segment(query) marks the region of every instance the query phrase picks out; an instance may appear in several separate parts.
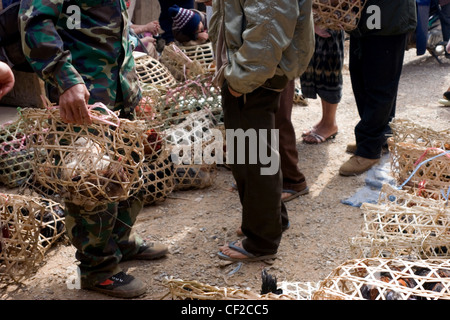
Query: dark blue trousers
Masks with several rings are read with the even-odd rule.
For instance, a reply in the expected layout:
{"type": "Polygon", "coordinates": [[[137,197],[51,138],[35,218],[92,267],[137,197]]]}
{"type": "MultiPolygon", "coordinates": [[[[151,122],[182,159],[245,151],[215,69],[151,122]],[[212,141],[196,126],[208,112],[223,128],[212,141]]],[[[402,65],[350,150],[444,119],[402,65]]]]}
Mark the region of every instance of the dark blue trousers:
{"type": "Polygon", "coordinates": [[[402,69],[406,44],[406,34],[400,35],[382,36],[350,37],[349,67],[352,87],[360,119],[355,128],[355,135],[357,147],[356,155],[370,159],[380,159],[382,147],[386,144],[387,136],[390,132],[389,122],[395,117],[397,92],[402,69]]]}

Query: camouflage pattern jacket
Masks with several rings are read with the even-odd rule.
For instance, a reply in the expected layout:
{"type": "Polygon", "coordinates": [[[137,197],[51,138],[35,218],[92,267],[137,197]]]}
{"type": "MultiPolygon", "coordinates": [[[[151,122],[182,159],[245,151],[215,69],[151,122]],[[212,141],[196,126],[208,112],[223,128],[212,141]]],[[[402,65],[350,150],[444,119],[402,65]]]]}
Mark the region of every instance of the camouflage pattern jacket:
{"type": "MultiPolygon", "coordinates": [[[[124,114],[129,114],[141,99],[141,95],[129,38],[126,4],[123,0],[22,0],[19,17],[23,48],[25,55],[35,71],[46,83],[50,84],[57,96],[76,84],[84,83],[91,94],[89,103],[101,102],[113,109],[123,108],[124,114]]],[[[49,95],[55,97],[55,93],[49,95]]]]}

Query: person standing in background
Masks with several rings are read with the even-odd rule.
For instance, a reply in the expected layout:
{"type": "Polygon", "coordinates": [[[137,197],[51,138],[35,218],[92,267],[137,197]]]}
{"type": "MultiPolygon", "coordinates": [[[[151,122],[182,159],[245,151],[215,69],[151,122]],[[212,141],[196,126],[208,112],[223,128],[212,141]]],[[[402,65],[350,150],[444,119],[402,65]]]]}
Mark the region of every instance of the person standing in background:
{"type": "Polygon", "coordinates": [[[160,9],[159,22],[160,26],[163,31],[161,35],[161,39],[165,40],[165,45],[171,44],[174,40],[174,36],[172,31],[173,25],[173,21],[170,11],[169,13],[169,8],[175,5],[185,9],[194,9],[194,0],[158,0],[160,5],[160,9]]]}
{"type": "MultiPolygon", "coordinates": [[[[245,0],[243,4],[239,0],[228,1],[220,0],[220,5],[214,7],[221,9],[218,17],[214,12],[210,32],[214,33],[211,38],[216,49],[215,55],[217,60],[216,78],[222,90],[225,129],[232,132],[253,130],[257,132],[267,132],[269,137],[257,137],[256,145],[265,150],[266,154],[270,154],[269,150],[276,151],[273,139],[269,138],[275,129],[275,115],[279,108],[281,92],[285,89],[289,81],[294,79],[304,72],[313,52],[314,40],[311,0],[291,1],[284,0],[270,1],[245,0]]],[[[261,172],[266,168],[258,158],[255,164],[249,164],[249,155],[253,146],[245,145],[245,150],[240,150],[234,146],[232,153],[236,157],[238,152],[243,152],[244,163],[231,159],[230,166],[235,179],[242,207],[242,217],[241,230],[245,237],[242,241],[235,241],[221,247],[218,253],[219,258],[234,261],[255,261],[276,257],[283,231],[289,224],[286,207],[281,199],[282,187],[282,176],[279,166],[275,172],[265,173],[261,172]]]]}
{"type": "Polygon", "coordinates": [[[344,42],[345,34],[343,30],[325,30],[315,25],[315,38],[316,42],[315,51],[306,71],[300,78],[302,93],[306,98],[315,99],[319,96],[321,100],[322,108],[322,119],[310,129],[302,134],[304,143],[313,144],[319,144],[336,137],[338,130],[336,119],[336,115],[338,104],[342,97],[342,89],[343,83],[342,70],[344,62],[344,42]]]}
{"type": "MultiPolygon", "coordinates": [[[[450,39],[450,0],[439,0],[440,9],[439,16],[440,20],[443,39],[444,42],[448,43],[450,39]]],[[[445,56],[450,59],[450,53],[448,49],[446,49],[445,56]]]]}
{"type": "Polygon", "coordinates": [[[360,120],[355,128],[356,149],[350,159],[340,167],[339,174],[343,176],[349,176],[362,174],[379,162],[383,146],[387,144],[387,135],[391,133],[389,123],[395,117],[397,93],[401,74],[408,33],[415,30],[417,24],[416,5],[415,0],[394,1],[390,0],[367,0],[363,9],[361,18],[356,29],[350,32],[349,67],[352,87],[360,120]],[[375,13],[366,9],[370,8],[376,8],[375,13]]]}

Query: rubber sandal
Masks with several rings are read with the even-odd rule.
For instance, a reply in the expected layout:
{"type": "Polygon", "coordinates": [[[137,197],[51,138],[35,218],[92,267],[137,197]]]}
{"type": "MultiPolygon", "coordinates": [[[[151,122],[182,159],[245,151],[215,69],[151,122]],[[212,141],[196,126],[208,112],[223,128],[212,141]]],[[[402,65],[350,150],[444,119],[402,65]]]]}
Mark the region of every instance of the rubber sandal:
{"type": "Polygon", "coordinates": [[[314,141],[308,141],[304,139],[303,140],[304,143],[311,144],[318,144],[323,143],[327,141],[335,138],[338,133],[338,132],[335,133],[326,138],[314,132],[312,132],[309,134],[304,136],[304,138],[308,136],[312,137],[316,140],[314,141]]]}
{"type": "Polygon", "coordinates": [[[446,106],[450,106],[450,100],[444,99],[440,99],[438,102],[443,105],[446,106]]]}
{"type": "Polygon", "coordinates": [[[283,199],[282,197],[282,201],[284,202],[288,202],[302,195],[308,194],[309,192],[309,187],[306,187],[306,188],[300,191],[297,191],[288,189],[284,189],[283,188],[282,193],[288,193],[291,195],[283,199]]]}
{"type": "Polygon", "coordinates": [[[246,250],[235,245],[238,241],[235,241],[228,244],[229,248],[241,253],[247,257],[245,258],[233,258],[219,251],[218,254],[219,258],[225,260],[237,262],[241,262],[250,261],[248,262],[267,260],[276,258],[277,254],[265,255],[255,255],[247,251],[246,250]]]}

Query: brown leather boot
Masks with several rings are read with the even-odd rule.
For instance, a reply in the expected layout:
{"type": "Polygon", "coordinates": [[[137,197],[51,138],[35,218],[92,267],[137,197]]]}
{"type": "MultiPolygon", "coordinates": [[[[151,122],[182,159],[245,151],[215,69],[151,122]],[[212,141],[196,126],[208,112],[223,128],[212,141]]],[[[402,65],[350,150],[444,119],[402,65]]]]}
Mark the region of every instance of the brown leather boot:
{"type": "Polygon", "coordinates": [[[358,175],[364,173],[380,161],[380,159],[370,159],[354,155],[346,162],[340,167],[339,172],[340,175],[347,176],[358,175]]]}

